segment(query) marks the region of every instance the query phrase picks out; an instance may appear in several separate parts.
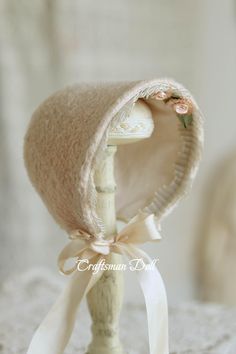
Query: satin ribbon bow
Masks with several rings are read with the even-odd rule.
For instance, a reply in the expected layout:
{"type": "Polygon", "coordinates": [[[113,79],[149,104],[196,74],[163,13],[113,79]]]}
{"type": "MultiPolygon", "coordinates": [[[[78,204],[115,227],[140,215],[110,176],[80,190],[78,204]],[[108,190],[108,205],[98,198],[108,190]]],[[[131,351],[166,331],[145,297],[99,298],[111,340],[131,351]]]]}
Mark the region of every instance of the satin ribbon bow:
{"type": "MultiPolygon", "coordinates": [[[[98,264],[112,252],[118,253],[126,256],[128,260],[137,259],[142,259],[145,265],[152,265],[152,261],[144,251],[137,247],[138,244],[142,244],[151,241],[157,241],[161,239],[160,234],[155,224],[154,215],[137,214],[139,215],[128,224],[112,239],[94,239],[92,236],[80,231],[72,233],[70,242],[63,250],[59,256],[58,261],[59,269],[65,274],[74,273],[65,289],[51,309],[35,333],[29,347],[27,354],[62,354],[69,340],[73,330],[75,322],[77,310],[83,298],[101,277],[104,271],[100,269],[95,273],[91,268],[87,267],[86,271],[78,271],[78,261],[82,261],[93,264],[98,264]],[[65,265],[71,258],[74,262],[73,266],[66,270],[65,265]],[[82,242],[79,237],[84,239],[82,242]]],[[[142,290],[144,295],[146,305],[150,354],[169,354],[168,343],[168,309],[165,288],[161,275],[156,267],[147,267],[135,271],[142,290]]]]}

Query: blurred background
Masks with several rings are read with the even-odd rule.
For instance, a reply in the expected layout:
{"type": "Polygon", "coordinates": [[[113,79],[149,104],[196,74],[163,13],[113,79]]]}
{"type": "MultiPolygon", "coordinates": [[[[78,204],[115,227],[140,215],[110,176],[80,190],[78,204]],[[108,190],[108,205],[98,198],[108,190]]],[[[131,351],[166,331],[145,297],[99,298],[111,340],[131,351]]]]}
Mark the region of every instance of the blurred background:
{"type": "MultiPolygon", "coordinates": [[[[59,251],[67,240],[64,234],[54,222],[31,185],[25,171],[22,154],[24,135],[32,112],[42,100],[55,90],[71,83],[84,81],[129,80],[148,78],[171,77],[185,85],[194,95],[205,116],[205,148],[202,163],[192,192],[165,221],[163,227],[163,242],[154,249],[149,248],[150,255],[160,258],[159,267],[166,283],[169,300],[172,304],[196,299],[236,304],[236,127],[235,104],[236,60],[236,0],[217,1],[213,0],[126,0],[112,1],[72,0],[68,1],[58,0],[0,0],[0,187],[1,191],[0,212],[0,281],[13,274],[38,266],[47,266],[57,273],[56,259],[59,251]]],[[[127,289],[126,300],[138,301],[135,285],[127,289]]]]}

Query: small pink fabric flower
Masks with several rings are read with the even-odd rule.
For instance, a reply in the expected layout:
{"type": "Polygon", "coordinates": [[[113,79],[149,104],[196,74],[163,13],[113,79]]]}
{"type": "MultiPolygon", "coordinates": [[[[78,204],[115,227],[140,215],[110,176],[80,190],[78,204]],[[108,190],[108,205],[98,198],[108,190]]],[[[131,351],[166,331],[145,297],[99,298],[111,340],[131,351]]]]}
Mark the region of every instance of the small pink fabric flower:
{"type": "Polygon", "coordinates": [[[161,90],[157,92],[156,92],[153,97],[154,98],[161,101],[165,100],[171,97],[171,92],[170,90],[164,91],[165,90],[161,90]]]}
{"type": "Polygon", "coordinates": [[[180,99],[176,102],[175,100],[174,106],[173,104],[175,112],[179,115],[188,115],[192,114],[193,107],[191,101],[186,99],[180,99]]]}

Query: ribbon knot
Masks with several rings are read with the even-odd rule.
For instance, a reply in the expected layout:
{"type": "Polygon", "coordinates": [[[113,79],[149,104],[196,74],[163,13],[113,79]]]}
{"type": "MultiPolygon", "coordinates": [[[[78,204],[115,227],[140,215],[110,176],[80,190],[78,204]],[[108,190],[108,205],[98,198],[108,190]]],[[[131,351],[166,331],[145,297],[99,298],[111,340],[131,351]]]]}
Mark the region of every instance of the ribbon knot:
{"type": "MultiPolygon", "coordinates": [[[[60,271],[64,274],[69,274],[74,273],[67,287],[52,308],[36,332],[32,340],[27,354],[62,354],[70,338],[74,325],[76,312],[82,299],[101,277],[105,270],[100,269],[95,275],[90,268],[86,271],[80,272],[77,267],[80,260],[84,260],[89,263],[98,263],[111,252],[117,253],[125,256],[129,261],[133,259],[141,259],[145,265],[151,265],[152,261],[146,253],[137,246],[137,245],[152,241],[159,241],[161,237],[154,220],[154,215],[146,215],[140,213],[115,236],[109,239],[97,238],[84,231],[78,230],[73,231],[70,235],[70,241],[61,252],[58,258],[58,264],[60,271]],[[72,261],[73,265],[69,268],[65,270],[65,265],[68,261],[72,261]]],[[[149,267],[136,271],[137,277],[143,292],[146,304],[148,327],[150,354],[168,354],[168,314],[166,294],[164,284],[157,267],[149,267]]]]}
{"type": "Polygon", "coordinates": [[[91,250],[95,252],[96,253],[104,255],[108,255],[110,252],[110,248],[113,243],[114,245],[115,239],[110,239],[112,240],[96,240],[91,242],[89,246],[91,250]]]}

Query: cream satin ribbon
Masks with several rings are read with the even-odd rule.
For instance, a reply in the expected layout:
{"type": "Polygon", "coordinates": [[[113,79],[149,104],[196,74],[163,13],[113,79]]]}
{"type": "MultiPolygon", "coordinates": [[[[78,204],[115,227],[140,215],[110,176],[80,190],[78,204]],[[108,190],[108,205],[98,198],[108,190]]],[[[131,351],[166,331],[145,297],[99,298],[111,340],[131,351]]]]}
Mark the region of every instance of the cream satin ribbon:
{"type": "MultiPolygon", "coordinates": [[[[98,273],[94,274],[92,269],[84,271],[77,271],[77,260],[89,260],[92,264],[97,264],[111,252],[119,253],[125,256],[130,260],[135,259],[142,259],[146,265],[151,265],[152,261],[146,253],[136,246],[151,241],[157,241],[161,239],[160,235],[155,224],[154,215],[147,216],[143,214],[139,214],[127,226],[112,239],[94,239],[89,235],[79,231],[72,234],[70,243],[65,247],[59,256],[58,263],[60,270],[65,274],[74,273],[65,289],[51,309],[35,333],[29,347],[27,354],[61,354],[63,353],[72,333],[75,322],[77,310],[83,298],[101,277],[104,271],[99,269],[98,273]],[[65,270],[65,263],[72,258],[76,260],[72,268],[65,270]],[[85,240],[78,239],[78,237],[84,236],[85,240]]],[[[146,267],[149,269],[137,270],[136,274],[144,295],[147,313],[150,354],[169,354],[168,343],[168,308],[165,287],[159,271],[156,267],[146,267]]]]}

